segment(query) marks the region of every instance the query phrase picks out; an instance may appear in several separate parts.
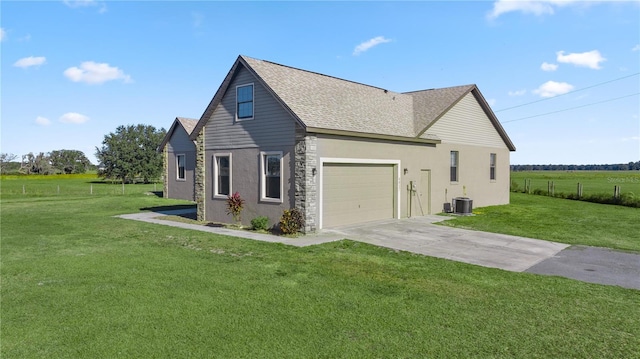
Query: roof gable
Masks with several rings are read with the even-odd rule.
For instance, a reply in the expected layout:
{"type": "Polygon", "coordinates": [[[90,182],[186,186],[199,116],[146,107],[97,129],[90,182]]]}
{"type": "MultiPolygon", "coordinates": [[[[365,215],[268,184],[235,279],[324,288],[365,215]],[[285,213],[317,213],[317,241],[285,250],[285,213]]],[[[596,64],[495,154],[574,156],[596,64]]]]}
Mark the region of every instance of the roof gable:
{"type": "Polygon", "coordinates": [[[164,150],[164,148],[171,138],[178,127],[182,127],[184,129],[188,136],[190,136],[195,128],[199,120],[193,119],[180,117],[176,117],[171,127],[167,132],[160,145],[158,146],[157,151],[160,152],[164,150]]]}

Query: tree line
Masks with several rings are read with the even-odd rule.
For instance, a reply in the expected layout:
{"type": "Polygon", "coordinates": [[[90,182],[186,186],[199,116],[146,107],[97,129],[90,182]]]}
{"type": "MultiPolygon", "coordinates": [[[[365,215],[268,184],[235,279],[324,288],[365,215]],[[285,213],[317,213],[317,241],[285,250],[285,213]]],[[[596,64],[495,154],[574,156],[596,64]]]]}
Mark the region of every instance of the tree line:
{"type": "Polygon", "coordinates": [[[19,156],[9,153],[0,153],[0,173],[5,174],[13,173],[26,174],[40,174],[44,175],[59,174],[71,174],[84,173],[91,168],[92,164],[82,151],[61,149],[63,150],[56,150],[46,153],[42,152],[35,154],[31,152],[21,157],[21,161],[15,161],[19,156]]]}
{"type": "Polygon", "coordinates": [[[104,179],[121,181],[125,183],[132,183],[138,181],[148,183],[161,177],[163,168],[163,162],[162,155],[156,150],[166,135],[164,128],[157,129],[153,126],[140,124],[117,127],[116,131],[105,135],[101,147],[96,147],[96,157],[99,162],[97,166],[92,165],[83,152],[76,150],[57,150],[46,153],[42,152],[37,154],[31,153],[22,156],[20,162],[16,161],[19,156],[9,153],[0,153],[0,174],[16,173],[21,174],[39,174],[43,175],[84,173],[90,169],[97,169],[98,176],[104,179]]]}
{"type": "Polygon", "coordinates": [[[550,165],[552,164],[544,165],[511,165],[511,171],[517,172],[518,171],[619,171],[640,170],[640,161],[635,162],[631,162],[624,164],[604,164],[598,165],[594,164],[586,165],[550,165]]]}

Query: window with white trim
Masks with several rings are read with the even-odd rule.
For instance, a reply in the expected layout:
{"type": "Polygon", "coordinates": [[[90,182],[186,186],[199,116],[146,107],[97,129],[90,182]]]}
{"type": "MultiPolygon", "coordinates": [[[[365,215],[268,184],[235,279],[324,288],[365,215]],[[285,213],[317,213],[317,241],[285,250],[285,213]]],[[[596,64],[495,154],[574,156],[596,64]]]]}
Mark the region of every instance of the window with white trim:
{"type": "Polygon", "coordinates": [[[261,173],[261,200],[282,202],[282,152],[261,152],[261,161],[260,165],[261,173]]]}
{"type": "Polygon", "coordinates": [[[214,196],[221,196],[225,197],[231,194],[231,153],[226,153],[224,154],[214,154],[214,196]]]}
{"type": "Polygon", "coordinates": [[[459,152],[457,151],[451,151],[450,154],[450,181],[453,182],[458,182],[459,176],[458,170],[459,166],[459,152]]]}
{"type": "Polygon", "coordinates": [[[496,179],[496,165],[497,157],[495,153],[491,153],[490,156],[490,180],[495,181],[496,179]]]}
{"type": "Polygon", "coordinates": [[[186,173],[185,168],[186,162],[186,158],[185,154],[177,154],[176,157],[177,178],[179,180],[185,180],[186,178],[186,173]]]}
{"type": "Polygon", "coordinates": [[[243,120],[252,119],[254,115],[254,101],[253,84],[246,84],[248,85],[236,86],[236,98],[237,102],[236,111],[236,120],[243,120]]]}

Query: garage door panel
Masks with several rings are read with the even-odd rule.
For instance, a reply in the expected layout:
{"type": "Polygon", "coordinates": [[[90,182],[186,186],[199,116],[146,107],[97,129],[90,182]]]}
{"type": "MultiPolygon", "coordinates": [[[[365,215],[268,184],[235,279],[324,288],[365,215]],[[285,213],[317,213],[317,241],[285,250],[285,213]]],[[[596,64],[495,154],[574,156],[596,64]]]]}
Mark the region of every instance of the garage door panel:
{"type": "Polygon", "coordinates": [[[325,164],[323,168],[323,228],[331,227],[375,220],[394,218],[394,174],[392,165],[358,164],[325,164]]]}

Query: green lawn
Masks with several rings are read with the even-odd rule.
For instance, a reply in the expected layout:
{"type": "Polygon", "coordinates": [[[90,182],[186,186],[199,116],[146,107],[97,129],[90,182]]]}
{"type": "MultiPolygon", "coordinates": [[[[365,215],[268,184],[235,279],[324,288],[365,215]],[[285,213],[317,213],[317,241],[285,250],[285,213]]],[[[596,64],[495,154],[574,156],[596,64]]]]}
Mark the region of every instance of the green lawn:
{"type": "Polygon", "coordinates": [[[2,267],[0,358],[133,358],[196,357],[243,358],[377,357],[412,358],[435,357],[536,357],[633,358],[640,348],[640,322],[635,314],[640,306],[640,291],[585,283],[568,279],[510,272],[388,250],[347,240],[303,249],[120,219],[112,216],[151,207],[184,204],[150,195],[146,185],[126,187],[127,195],[26,195],[7,193],[4,180],[0,205],[2,267]]]}
{"type": "Polygon", "coordinates": [[[602,193],[613,195],[614,191],[614,186],[620,186],[620,194],[632,194],[637,197],[640,196],[640,171],[534,171],[522,171],[520,172],[511,172],[511,179],[522,191],[526,179],[531,180],[531,190],[540,189],[546,193],[549,181],[553,181],[555,186],[555,192],[558,193],[562,192],[567,194],[571,193],[575,194],[577,190],[577,183],[580,182],[583,186],[583,195],[599,194],[602,193]]]}
{"type": "Polygon", "coordinates": [[[511,205],[485,207],[473,210],[475,216],[461,217],[441,223],[444,225],[542,239],[571,244],[578,244],[605,247],[626,250],[640,251],[640,208],[634,208],[621,206],[600,204],[564,199],[518,193],[511,193],[511,205]]]}

